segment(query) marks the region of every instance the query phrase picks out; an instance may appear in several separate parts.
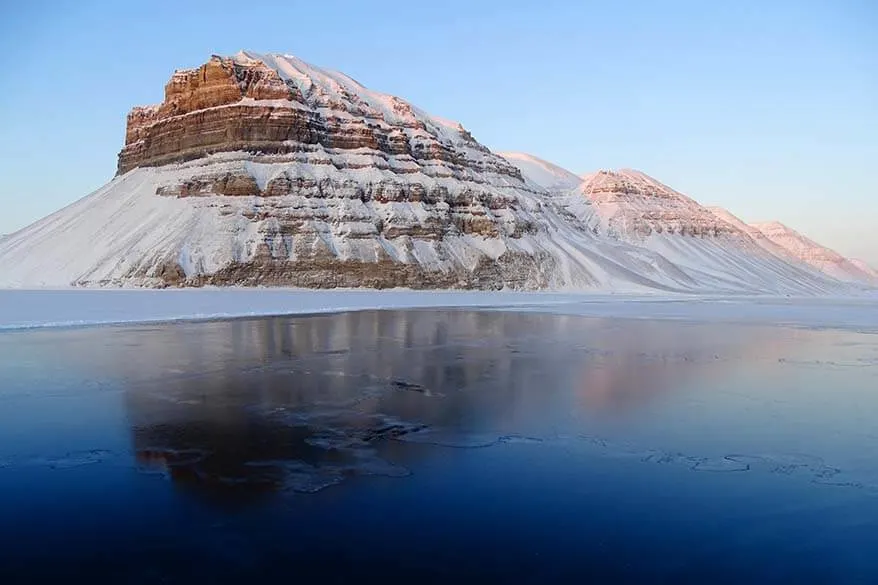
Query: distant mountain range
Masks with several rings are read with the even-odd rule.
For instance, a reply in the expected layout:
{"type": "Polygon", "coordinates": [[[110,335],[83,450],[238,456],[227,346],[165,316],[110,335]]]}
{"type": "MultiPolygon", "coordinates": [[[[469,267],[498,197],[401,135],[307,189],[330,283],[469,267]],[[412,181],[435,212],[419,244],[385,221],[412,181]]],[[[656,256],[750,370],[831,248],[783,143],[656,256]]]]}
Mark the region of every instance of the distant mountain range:
{"type": "MultiPolygon", "coordinates": [[[[862,261],[850,260],[778,222],[761,223],[748,225],[727,210],[716,207],[705,207],[641,172],[627,169],[616,171],[603,170],[580,177],[556,165],[524,153],[501,153],[518,167],[529,181],[553,192],[572,190],[584,196],[592,205],[603,233],[633,243],[650,247],[670,257],[678,251],[676,244],[669,249],[661,239],[647,236],[665,234],[728,236],[740,244],[750,239],[771,255],[793,263],[805,264],[842,281],[877,284],[876,272],[862,261]]],[[[684,264],[686,258],[678,258],[684,264]]]]}
{"type": "Polygon", "coordinates": [[[0,286],[231,286],[374,287],[663,291],[732,293],[837,294],[878,284],[878,275],[869,267],[846,259],[779,224],[746,225],[726,210],[708,208],[637,170],[599,171],[582,177],[525,153],[492,153],[458,123],[434,117],[399,98],[370,90],[344,74],[315,67],[293,57],[242,52],[229,57],[215,56],[199,68],[175,71],[165,88],[165,99],[160,105],[134,108],[128,115],[125,144],[118,156],[118,176],[96,192],[0,241],[0,286]]]}

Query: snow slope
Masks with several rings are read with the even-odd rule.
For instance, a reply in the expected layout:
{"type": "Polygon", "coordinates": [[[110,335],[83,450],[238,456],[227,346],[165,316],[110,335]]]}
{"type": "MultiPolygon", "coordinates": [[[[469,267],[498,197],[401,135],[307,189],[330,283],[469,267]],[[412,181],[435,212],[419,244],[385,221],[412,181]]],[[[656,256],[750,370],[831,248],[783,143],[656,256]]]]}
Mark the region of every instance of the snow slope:
{"type": "MultiPolygon", "coordinates": [[[[0,246],[0,285],[7,287],[66,286],[71,284],[150,285],[150,280],[128,277],[172,259],[193,273],[209,273],[227,265],[252,258],[271,219],[253,223],[246,214],[267,204],[259,198],[213,196],[182,198],[156,196],[156,187],[198,172],[205,164],[215,171],[244,165],[263,177],[286,172],[311,175],[318,179],[329,176],[366,183],[388,172],[368,167],[340,170],[332,165],[304,165],[292,162],[268,164],[235,161],[233,156],[219,155],[207,159],[163,167],[136,169],[117,178],[93,194],[15,234],[0,246]]],[[[682,291],[697,288],[697,283],[648,252],[619,242],[600,239],[578,227],[576,217],[524,190],[498,183],[492,188],[515,199],[519,212],[537,227],[536,232],[513,238],[483,238],[466,235],[451,235],[442,240],[411,244],[411,237],[367,239],[350,237],[351,225],[348,221],[332,222],[332,218],[349,217],[353,212],[385,221],[404,215],[417,224],[425,210],[419,202],[386,203],[345,199],[312,199],[295,195],[273,199],[273,204],[288,209],[304,209],[323,220],[313,220],[323,242],[342,259],[374,260],[374,241],[401,263],[416,262],[437,270],[447,269],[452,262],[467,262],[481,254],[493,258],[510,249],[529,254],[541,253],[554,260],[550,289],[602,288],[609,290],[639,290],[645,288],[682,291]]],[[[440,182],[451,191],[468,187],[452,178],[418,177],[423,183],[440,182]]]]}
{"type": "Polygon", "coordinates": [[[751,224],[752,228],[756,229],[775,245],[782,249],[791,257],[806,263],[840,280],[858,282],[878,285],[878,279],[868,271],[833,250],[821,245],[789,227],[777,221],[751,224]]]}
{"type": "Polygon", "coordinates": [[[796,282],[788,291],[807,289],[815,293],[841,290],[835,280],[871,285],[876,284],[875,276],[862,267],[837,255],[833,256],[809,240],[805,243],[799,234],[786,234],[786,241],[777,241],[755,226],[748,225],[725,209],[705,206],[649,176],[634,169],[602,170],[576,178],[571,172],[533,156],[521,153],[500,153],[521,170],[526,179],[555,193],[563,204],[582,218],[589,231],[656,252],[702,284],[723,288],[735,281],[747,280],[755,287],[784,288],[783,283],[796,282]]]}
{"type": "Polygon", "coordinates": [[[231,253],[239,241],[238,237],[222,242],[222,231],[233,232],[235,227],[232,219],[222,222],[216,209],[202,209],[184,200],[155,196],[155,179],[162,171],[155,169],[140,169],[114,179],[90,195],[18,232],[7,237],[0,246],[0,285],[8,287],[33,286],[63,286],[85,282],[103,282],[128,273],[138,264],[157,258],[167,246],[184,246],[186,240],[195,241],[203,233],[209,238],[200,244],[207,247],[205,260],[219,262],[224,251],[231,253]]]}
{"type": "Polygon", "coordinates": [[[760,231],[756,228],[746,223],[726,209],[713,206],[706,208],[719,219],[731,225],[747,235],[762,248],[774,255],[782,257],[787,257],[789,256],[784,249],[770,240],[760,231]]]}
{"type": "Polygon", "coordinates": [[[859,259],[852,258],[850,261],[854,266],[870,277],[878,281],[878,271],[864,261],[859,259]]]}
{"type": "Polygon", "coordinates": [[[497,153],[518,168],[524,177],[542,189],[549,191],[565,191],[576,187],[583,181],[580,177],[565,169],[530,154],[518,152],[499,152],[497,153]]]}
{"type": "Polygon", "coordinates": [[[745,280],[762,289],[780,287],[792,294],[804,288],[815,294],[831,293],[840,290],[837,273],[816,270],[784,254],[776,242],[767,243],[764,238],[754,238],[753,230],[728,212],[716,212],[640,171],[624,169],[617,171],[600,171],[584,176],[578,191],[590,200],[603,228],[608,235],[639,245],[659,253],[692,274],[701,282],[716,282],[717,288],[729,284],[728,278],[745,280]],[[797,283],[788,288],[783,283],[797,283]]]}
{"type": "MultiPolygon", "coordinates": [[[[729,214],[724,218],[693,200],[639,171],[625,169],[617,171],[604,170],[582,176],[574,189],[556,193],[553,201],[580,219],[584,231],[592,234],[596,240],[616,240],[653,253],[666,271],[670,266],[706,290],[725,291],[738,290],[742,287],[788,294],[834,294],[845,288],[839,282],[816,270],[766,249],[749,235],[750,228],[742,229],[740,220],[729,214]]],[[[521,170],[527,176],[528,168],[522,165],[521,170]]],[[[634,269],[642,272],[646,269],[641,265],[634,269]]]]}
{"type": "MultiPolygon", "coordinates": [[[[536,229],[531,233],[496,239],[459,235],[446,237],[442,242],[423,242],[411,247],[409,238],[365,240],[350,237],[351,223],[330,221],[356,212],[383,221],[403,215],[418,224],[425,211],[418,203],[385,203],[340,199],[313,200],[293,194],[272,204],[312,212],[317,205],[324,220],[314,222],[322,241],[341,258],[369,260],[377,244],[400,262],[415,262],[437,270],[446,270],[451,262],[466,262],[481,255],[495,258],[508,249],[527,254],[541,254],[553,261],[548,288],[557,290],[676,291],[731,293],[828,294],[839,292],[839,282],[794,267],[775,258],[768,261],[752,254],[745,255],[721,243],[694,238],[653,238],[648,245],[637,245],[601,234],[592,205],[576,193],[547,198],[518,186],[510,179],[494,177],[496,192],[515,199],[517,208],[536,229]]],[[[217,196],[182,198],[156,196],[156,187],[202,171],[205,165],[215,171],[244,165],[263,180],[275,174],[292,172],[317,177],[340,176],[344,180],[366,183],[390,171],[368,167],[340,170],[333,165],[313,165],[295,162],[263,163],[235,160],[237,155],[220,155],[183,164],[133,170],[115,179],[91,195],[11,236],[0,244],[0,286],[17,287],[87,285],[150,285],[149,279],[133,279],[128,276],[174,260],[191,273],[207,273],[254,256],[271,219],[255,223],[245,215],[267,204],[259,198],[217,196]]],[[[422,182],[441,182],[450,190],[467,188],[456,179],[418,176],[422,182]]]]}
{"type": "MultiPolygon", "coordinates": [[[[239,168],[242,163],[263,179],[282,172],[308,173],[318,178],[341,175],[343,179],[366,183],[390,171],[368,168],[338,170],[334,165],[313,165],[291,162],[266,164],[237,160],[231,155],[220,155],[179,165],[137,169],[117,178],[91,195],[13,235],[0,245],[0,284],[7,287],[62,286],[73,284],[150,285],[148,280],[133,280],[126,276],[174,259],[189,271],[207,273],[253,256],[267,226],[250,220],[244,214],[267,204],[257,198],[220,196],[180,198],[156,196],[156,187],[204,169],[239,168]]],[[[516,199],[516,206],[536,228],[534,232],[495,240],[464,235],[448,236],[442,243],[426,242],[406,250],[410,238],[373,240],[402,262],[417,262],[438,270],[447,269],[443,262],[462,261],[479,254],[494,257],[509,249],[528,254],[540,253],[553,260],[548,288],[559,290],[601,289],[623,291],[654,290],[740,293],[825,294],[839,291],[838,283],[818,275],[806,273],[780,261],[743,255],[719,243],[695,238],[675,239],[638,246],[600,234],[592,207],[575,193],[548,199],[495,178],[494,190],[516,199]]],[[[384,203],[339,199],[314,200],[292,195],[273,204],[305,210],[322,205],[321,216],[350,216],[353,206],[368,217],[410,216],[415,222],[424,209],[416,203],[384,203]]],[[[322,221],[321,238],[342,258],[368,259],[374,249],[368,240],[349,237],[351,224],[322,221]]],[[[451,178],[420,177],[421,182],[442,181],[450,191],[467,187],[451,178]]]]}

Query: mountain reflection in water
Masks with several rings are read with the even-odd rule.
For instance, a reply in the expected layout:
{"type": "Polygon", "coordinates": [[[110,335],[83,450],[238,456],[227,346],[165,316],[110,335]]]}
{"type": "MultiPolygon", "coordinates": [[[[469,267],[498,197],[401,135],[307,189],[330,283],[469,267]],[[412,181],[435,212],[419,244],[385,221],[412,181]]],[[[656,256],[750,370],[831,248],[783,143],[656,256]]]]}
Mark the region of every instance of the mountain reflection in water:
{"type": "Polygon", "coordinates": [[[140,468],[164,473],[177,484],[210,496],[243,499],[277,491],[313,492],[358,475],[406,476],[408,469],[387,459],[394,451],[393,441],[418,439],[439,432],[457,445],[480,444],[513,434],[543,439],[556,437],[559,432],[585,432],[596,419],[621,419],[665,393],[705,376],[716,376],[718,362],[762,351],[752,331],[712,340],[711,327],[632,321],[621,327],[611,321],[549,315],[479,312],[377,311],[297,319],[236,320],[161,330],[161,343],[144,343],[147,353],[134,362],[113,354],[113,346],[99,355],[126,380],[125,398],[140,468]],[[679,327],[687,327],[691,335],[679,335],[679,327]]]}

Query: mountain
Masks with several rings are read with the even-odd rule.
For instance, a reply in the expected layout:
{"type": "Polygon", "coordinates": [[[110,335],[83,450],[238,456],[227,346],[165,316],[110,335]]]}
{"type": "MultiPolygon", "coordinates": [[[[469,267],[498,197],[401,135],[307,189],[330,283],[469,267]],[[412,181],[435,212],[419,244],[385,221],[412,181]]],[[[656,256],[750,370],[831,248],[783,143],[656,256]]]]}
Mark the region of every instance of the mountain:
{"type": "Polygon", "coordinates": [[[609,235],[634,242],[638,242],[652,235],[668,235],[717,237],[734,231],[732,227],[695,201],[639,171],[628,169],[622,169],[617,171],[603,170],[583,176],[577,189],[580,193],[591,201],[600,220],[603,230],[609,235]]]}
{"type": "Polygon", "coordinates": [[[603,170],[585,175],[577,191],[590,200],[604,232],[608,235],[655,251],[695,275],[698,282],[715,282],[717,287],[727,286],[734,281],[744,280],[761,288],[771,288],[776,282],[793,281],[816,292],[826,287],[825,275],[779,255],[753,238],[749,229],[742,229],[729,212],[724,219],[705,206],[640,171],[624,169],[616,171],[603,170]]]}
{"type": "MultiPolygon", "coordinates": [[[[641,172],[630,169],[602,170],[582,176],[576,186],[555,191],[555,200],[563,206],[574,208],[592,233],[650,250],[684,271],[703,287],[723,290],[745,283],[758,290],[782,290],[820,292],[834,289],[832,279],[812,268],[780,254],[783,249],[759,242],[766,238],[727,212],[723,215],[641,172]]],[[[510,161],[528,178],[532,168],[519,158],[511,157],[510,161]]]]}
{"type": "Polygon", "coordinates": [[[128,116],[125,145],[119,155],[117,177],[92,195],[12,236],[0,249],[0,264],[5,284],[134,284],[138,285],[267,284],[306,286],[383,286],[544,288],[550,285],[548,252],[520,241],[537,230],[534,214],[539,204],[524,184],[517,169],[478,143],[458,124],[427,115],[399,98],[371,91],[345,75],[311,66],[295,57],[242,52],[230,57],[215,56],[199,68],[176,71],[166,86],[163,104],[134,108],[128,116]]]}
{"type": "Polygon", "coordinates": [[[719,219],[731,225],[741,232],[745,233],[757,243],[762,248],[775,255],[782,256],[788,256],[785,250],[770,240],[760,231],[756,228],[748,224],[724,208],[714,206],[710,206],[706,208],[715,216],[719,219]]]}
{"type": "Polygon", "coordinates": [[[401,99],[371,90],[344,74],[315,67],[289,55],[263,55],[243,51],[230,57],[214,56],[198,68],[175,71],[166,85],[162,104],[134,108],[128,115],[124,146],[118,156],[118,175],[96,192],[0,241],[0,286],[132,286],[273,285],[315,287],[656,290],[690,292],[810,294],[843,292],[845,285],[809,267],[768,254],[752,238],[683,195],[636,171],[600,172],[583,179],[529,155],[496,156],[458,123],[432,116],[401,99]]]}
{"type": "Polygon", "coordinates": [[[868,267],[864,268],[834,251],[817,243],[782,223],[776,221],[751,224],[751,227],[763,234],[765,238],[783,250],[791,257],[806,263],[840,280],[863,282],[878,284],[878,280],[868,267]]]}
{"type": "Polygon", "coordinates": [[[878,271],[864,261],[859,259],[850,259],[850,261],[853,265],[871,278],[878,282],[878,271]]]}
{"type": "Polygon", "coordinates": [[[557,191],[575,188],[582,182],[581,178],[575,174],[554,164],[529,154],[518,152],[498,152],[498,154],[518,168],[524,177],[540,188],[551,191],[557,191]]]}

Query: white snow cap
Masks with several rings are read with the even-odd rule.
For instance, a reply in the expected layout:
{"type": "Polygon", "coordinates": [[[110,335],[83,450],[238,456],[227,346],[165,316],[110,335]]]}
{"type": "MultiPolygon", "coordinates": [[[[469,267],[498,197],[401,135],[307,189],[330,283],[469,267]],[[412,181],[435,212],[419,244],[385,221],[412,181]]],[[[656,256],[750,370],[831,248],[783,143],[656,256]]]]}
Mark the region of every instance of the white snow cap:
{"type": "Polygon", "coordinates": [[[541,188],[551,191],[563,191],[575,188],[582,182],[581,178],[572,172],[561,167],[530,154],[519,152],[503,151],[497,153],[521,170],[523,176],[541,188]]]}
{"type": "Polygon", "coordinates": [[[352,99],[381,114],[388,123],[405,123],[419,120],[425,122],[436,132],[448,140],[458,141],[464,129],[460,123],[428,114],[397,97],[369,89],[346,74],[312,65],[291,54],[263,54],[251,51],[241,50],[232,57],[235,62],[244,65],[253,65],[260,62],[277,72],[283,80],[293,83],[305,96],[317,92],[336,101],[352,99]]]}

